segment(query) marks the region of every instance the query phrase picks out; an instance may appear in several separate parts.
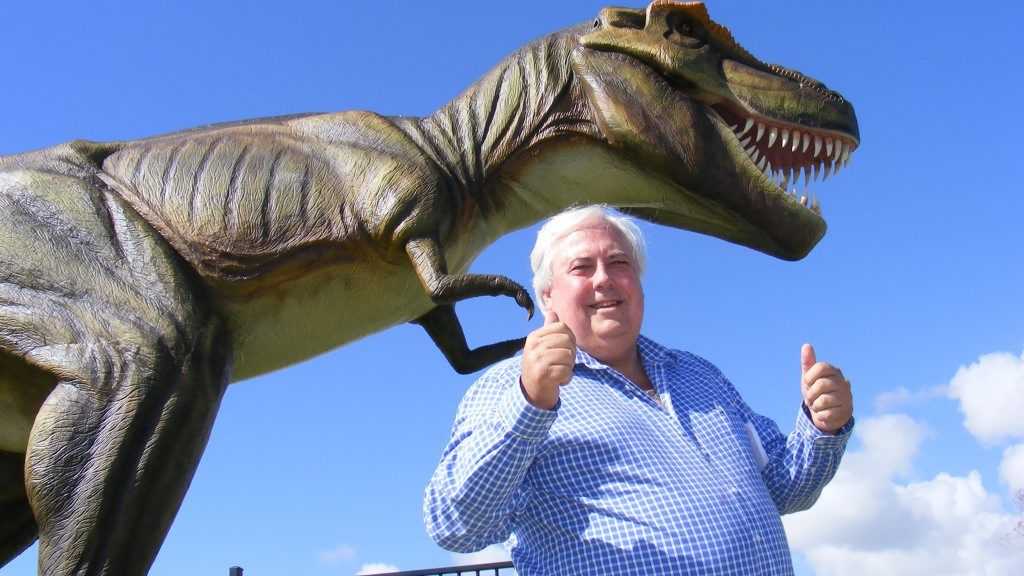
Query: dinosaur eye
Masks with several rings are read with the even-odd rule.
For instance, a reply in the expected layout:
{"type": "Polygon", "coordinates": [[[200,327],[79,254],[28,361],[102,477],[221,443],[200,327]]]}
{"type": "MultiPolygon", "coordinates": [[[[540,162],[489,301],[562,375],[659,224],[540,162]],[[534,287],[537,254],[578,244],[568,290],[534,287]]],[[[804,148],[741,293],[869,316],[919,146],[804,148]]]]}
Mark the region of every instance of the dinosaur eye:
{"type": "Polygon", "coordinates": [[[694,25],[679,14],[674,12],[667,17],[667,28],[664,34],[665,38],[683,47],[693,49],[703,47],[706,43],[703,29],[694,25]]]}
{"type": "Polygon", "coordinates": [[[600,19],[595,19],[593,26],[594,29],[600,28],[601,23],[600,19]]]}

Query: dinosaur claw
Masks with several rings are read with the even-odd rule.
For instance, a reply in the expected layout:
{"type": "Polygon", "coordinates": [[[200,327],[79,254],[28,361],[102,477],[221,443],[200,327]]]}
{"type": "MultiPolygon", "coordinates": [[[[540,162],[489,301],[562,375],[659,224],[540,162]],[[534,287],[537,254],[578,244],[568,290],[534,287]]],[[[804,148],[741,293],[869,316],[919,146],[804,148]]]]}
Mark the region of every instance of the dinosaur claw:
{"type": "Polygon", "coordinates": [[[516,294],[515,299],[518,305],[527,310],[528,314],[528,320],[532,320],[535,310],[534,304],[528,293],[523,290],[516,294]]]}

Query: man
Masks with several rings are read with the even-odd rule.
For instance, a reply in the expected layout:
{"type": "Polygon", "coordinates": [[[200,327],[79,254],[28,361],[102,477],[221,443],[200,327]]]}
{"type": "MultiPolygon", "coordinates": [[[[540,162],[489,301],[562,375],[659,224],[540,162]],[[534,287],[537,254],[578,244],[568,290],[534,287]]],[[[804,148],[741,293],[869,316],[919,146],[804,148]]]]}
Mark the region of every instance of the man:
{"type": "Polygon", "coordinates": [[[495,365],[472,386],[461,403],[449,444],[424,496],[426,529],[440,545],[454,551],[474,551],[512,536],[512,557],[519,574],[793,574],[792,561],[779,515],[808,508],[835,472],[853,424],[851,386],[836,367],[816,361],[812,346],[805,344],[801,351],[803,402],[794,432],[784,437],[773,422],[752,412],[717,368],[694,354],[668,349],[640,335],[645,302],[640,282],[645,254],[639,230],[631,222],[598,206],[566,211],[544,224],[531,257],[535,288],[545,316],[544,326],[529,335],[522,355],[495,365]]]}

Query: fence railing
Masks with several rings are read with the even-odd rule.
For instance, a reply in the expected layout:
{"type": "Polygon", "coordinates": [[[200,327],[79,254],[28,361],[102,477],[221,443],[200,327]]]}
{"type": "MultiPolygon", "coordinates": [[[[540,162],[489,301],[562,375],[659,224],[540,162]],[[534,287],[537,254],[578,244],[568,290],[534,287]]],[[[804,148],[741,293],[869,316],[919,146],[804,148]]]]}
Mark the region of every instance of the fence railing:
{"type": "MultiPolygon", "coordinates": [[[[499,562],[454,566],[406,571],[382,573],[375,573],[374,576],[517,576],[512,562],[508,561],[499,562]]],[[[243,576],[243,568],[236,566],[229,568],[229,576],[243,576]]]]}
{"type": "Polygon", "coordinates": [[[511,561],[446,567],[395,572],[377,574],[376,576],[498,576],[512,576],[516,574],[511,561]]]}

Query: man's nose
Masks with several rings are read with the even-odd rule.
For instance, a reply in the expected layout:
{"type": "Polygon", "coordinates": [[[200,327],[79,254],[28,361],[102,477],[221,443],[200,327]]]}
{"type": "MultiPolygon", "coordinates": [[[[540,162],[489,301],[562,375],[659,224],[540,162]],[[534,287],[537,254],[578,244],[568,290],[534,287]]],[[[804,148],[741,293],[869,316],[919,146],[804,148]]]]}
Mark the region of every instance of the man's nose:
{"type": "Polygon", "coordinates": [[[607,266],[603,262],[598,262],[595,268],[593,279],[593,283],[595,287],[600,287],[609,285],[611,282],[611,276],[609,275],[607,266]]]}

